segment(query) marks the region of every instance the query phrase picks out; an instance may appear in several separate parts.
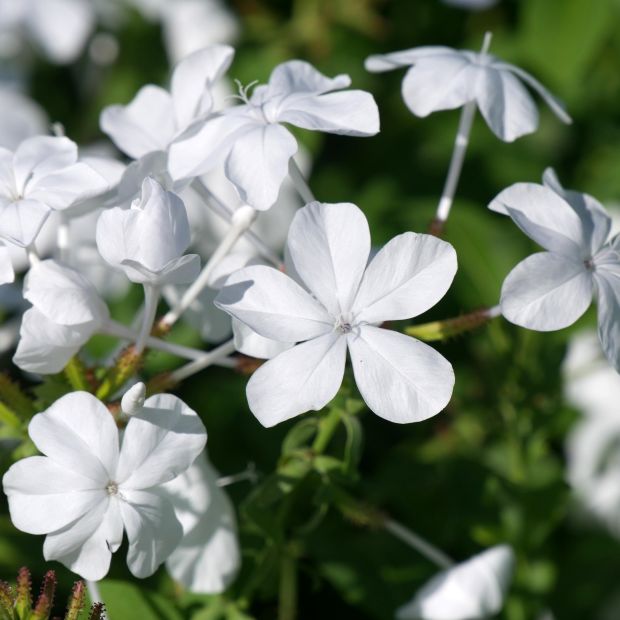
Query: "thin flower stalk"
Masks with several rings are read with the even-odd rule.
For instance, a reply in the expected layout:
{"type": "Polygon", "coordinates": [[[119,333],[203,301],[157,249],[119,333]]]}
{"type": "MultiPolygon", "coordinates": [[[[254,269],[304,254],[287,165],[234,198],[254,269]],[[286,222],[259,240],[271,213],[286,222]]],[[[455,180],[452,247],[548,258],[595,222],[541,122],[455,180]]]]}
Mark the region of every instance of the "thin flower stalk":
{"type": "Polygon", "coordinates": [[[235,212],[232,217],[231,227],[214,252],[200,274],[183,295],[179,303],[166,314],[161,322],[163,328],[170,329],[182,315],[193,303],[208,284],[213,271],[220,262],[233,248],[244,232],[248,230],[255,219],[257,213],[253,208],[246,205],[235,212]]]}
{"type": "Polygon", "coordinates": [[[235,351],[234,341],[230,340],[203,355],[203,357],[187,364],[172,372],[169,376],[169,380],[172,384],[176,384],[208,367],[217,363],[224,359],[235,351]]]}
{"type": "Polygon", "coordinates": [[[298,194],[306,204],[312,202],[316,201],[314,194],[309,186],[307,181],[300,169],[294,157],[291,157],[289,164],[289,175],[298,194]]]}
{"type": "Polygon", "coordinates": [[[144,310],[142,326],[135,345],[136,353],[141,354],[145,348],[147,339],[153,327],[157,311],[157,307],[160,294],[159,287],[144,283],[144,289],[145,305],[144,310]]]}

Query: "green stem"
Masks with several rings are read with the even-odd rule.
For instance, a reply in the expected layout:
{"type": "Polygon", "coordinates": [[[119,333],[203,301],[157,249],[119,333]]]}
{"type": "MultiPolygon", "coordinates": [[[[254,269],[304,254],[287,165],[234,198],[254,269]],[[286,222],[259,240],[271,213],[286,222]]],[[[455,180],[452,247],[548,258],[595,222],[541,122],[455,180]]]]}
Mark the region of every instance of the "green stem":
{"type": "Polygon", "coordinates": [[[64,373],[73,390],[78,391],[85,391],[90,392],[92,388],[86,376],[86,369],[83,363],[76,354],[70,360],[64,369],[64,373]]]}
{"type": "Polygon", "coordinates": [[[461,316],[407,327],[404,331],[409,335],[427,342],[445,340],[449,338],[475,329],[487,323],[494,318],[500,316],[500,312],[499,305],[491,308],[483,308],[461,316]]]}
{"type": "Polygon", "coordinates": [[[322,454],[325,450],[330,442],[340,423],[341,419],[340,411],[336,408],[332,408],[328,412],[319,422],[319,430],[312,445],[312,449],[315,454],[322,454]]]}
{"type": "Polygon", "coordinates": [[[297,560],[289,550],[285,550],[282,555],[280,563],[279,607],[278,616],[278,620],[294,620],[297,616],[297,560]]]}

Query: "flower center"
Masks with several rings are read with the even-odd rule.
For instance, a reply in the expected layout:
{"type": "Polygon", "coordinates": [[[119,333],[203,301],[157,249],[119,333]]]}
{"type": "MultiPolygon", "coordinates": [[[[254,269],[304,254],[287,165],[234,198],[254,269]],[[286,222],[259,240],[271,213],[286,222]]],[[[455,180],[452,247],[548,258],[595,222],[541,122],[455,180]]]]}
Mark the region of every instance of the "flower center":
{"type": "Polygon", "coordinates": [[[337,319],[335,324],[334,329],[342,334],[347,334],[351,332],[353,328],[350,318],[346,316],[342,316],[337,319]]]}
{"type": "Polygon", "coordinates": [[[118,494],[118,483],[117,483],[113,481],[109,481],[105,488],[106,493],[111,496],[114,496],[118,494]]]}
{"type": "Polygon", "coordinates": [[[595,266],[593,258],[589,258],[584,260],[584,264],[587,270],[592,271],[593,271],[595,266]]]}

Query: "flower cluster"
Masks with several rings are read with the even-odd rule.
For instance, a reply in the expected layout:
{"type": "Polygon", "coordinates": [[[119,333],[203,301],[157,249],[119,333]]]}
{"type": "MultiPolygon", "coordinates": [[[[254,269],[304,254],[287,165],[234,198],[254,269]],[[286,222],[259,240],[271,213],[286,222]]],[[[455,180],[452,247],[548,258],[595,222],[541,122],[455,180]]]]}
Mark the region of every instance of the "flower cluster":
{"type": "MultiPolygon", "coordinates": [[[[333,418],[308,418],[300,448],[289,458],[304,468],[308,458],[326,479],[333,463],[318,460],[335,431],[324,419],[345,420],[349,440],[359,423],[345,406],[332,404],[356,390],[375,415],[398,424],[421,422],[444,411],[451,399],[456,377],[448,359],[423,341],[430,326],[402,327],[402,323],[429,311],[446,295],[457,273],[457,250],[436,235],[406,231],[374,249],[364,211],[354,204],[318,202],[308,185],[297,138],[289,127],[365,139],[379,132],[379,110],[371,93],[352,88],[349,75],[328,77],[303,60],[290,60],[275,67],[266,84],[239,86],[238,95],[220,96],[235,53],[231,46],[216,43],[185,56],[172,72],[169,89],[146,84],[128,104],[104,108],[99,126],[129,161],[83,156],[68,137],[35,135],[0,153],[0,280],[11,284],[23,273],[21,326],[15,335],[14,363],[25,372],[40,375],[66,374],[73,389],[29,417],[28,432],[33,454],[14,463],[2,478],[13,524],[22,531],[46,536],[42,552],[91,582],[103,579],[126,535],[128,568],[135,577],[149,577],[164,563],[171,576],[194,592],[222,593],[236,577],[241,561],[234,509],[205,453],[206,430],[199,414],[167,390],[213,364],[253,371],[246,388],[249,410],[267,428],[310,411],[329,410],[333,418]],[[145,301],[131,326],[114,319],[108,303],[134,284],[142,286],[145,301]],[[164,350],[189,362],[152,378],[140,369],[148,349],[164,350]],[[107,360],[94,361],[82,352],[91,338],[101,333],[126,343],[107,360]],[[179,320],[193,325],[213,348],[184,346],[167,337],[179,320]]],[[[591,196],[563,189],[553,173],[546,171],[543,185],[522,182],[503,190],[488,207],[511,218],[522,231],[546,250],[523,260],[505,279],[498,307],[478,312],[473,322],[444,322],[440,329],[462,330],[501,314],[516,325],[544,332],[574,324],[596,298],[600,340],[609,363],[620,372],[620,240],[609,237],[611,222],[602,205],[591,196]]],[[[415,116],[463,107],[455,151],[435,222],[446,224],[477,108],[495,135],[507,143],[538,128],[538,111],[523,82],[537,92],[561,121],[571,122],[560,103],[531,75],[488,54],[489,37],[480,53],[429,46],[368,58],[366,69],[380,72],[407,65],[402,97],[415,116]]],[[[508,545],[496,545],[457,567],[440,560],[443,570],[397,613],[397,618],[482,618],[500,611],[508,589],[515,556],[508,545]]],[[[40,23],[41,1],[12,17],[45,47],[49,41],[40,23]]],[[[60,59],[74,53],[78,35],[67,50],[49,50],[60,59]]],[[[402,531],[385,519],[381,524],[403,539],[402,531]]]]}

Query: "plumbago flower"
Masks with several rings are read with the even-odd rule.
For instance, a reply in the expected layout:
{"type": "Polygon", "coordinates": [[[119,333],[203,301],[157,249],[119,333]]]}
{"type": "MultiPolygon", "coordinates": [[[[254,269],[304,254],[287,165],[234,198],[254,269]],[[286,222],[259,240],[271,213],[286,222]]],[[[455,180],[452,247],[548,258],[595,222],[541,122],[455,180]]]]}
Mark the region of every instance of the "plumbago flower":
{"type": "Polygon", "coordinates": [[[292,222],[288,238],[288,275],[267,266],[250,266],[232,274],[215,303],[263,337],[282,342],[299,343],[268,361],[253,374],[247,386],[249,407],[263,425],[270,426],[309,410],[321,410],[336,394],[343,379],[347,346],[350,353],[357,385],[369,408],[381,417],[397,423],[420,421],[436,414],[446,406],[452,393],[454,374],[448,361],[427,345],[408,336],[378,327],[385,321],[411,318],[429,309],[447,292],[457,270],[456,255],[451,245],[429,235],[405,233],[394,238],[382,248],[369,264],[370,235],[365,215],[353,204],[323,204],[314,202],[301,209],[292,222]]]}
{"type": "Polygon", "coordinates": [[[90,166],[83,162],[78,162],[78,151],[75,143],[64,137],[38,136],[24,140],[14,152],[0,147],[0,238],[21,247],[32,244],[52,210],[64,210],[81,201],[104,192],[109,188],[108,182],[90,166]]]}
{"type": "Polygon", "coordinates": [[[607,242],[612,222],[602,205],[591,196],[562,188],[552,170],[547,170],[543,176],[544,185],[529,183],[518,183],[501,192],[488,206],[491,210],[510,216],[520,229],[547,251],[532,255],[517,265],[507,277],[502,287],[501,300],[502,314],[510,321],[518,325],[539,331],[549,331],[561,329],[572,324],[582,316],[591,304],[593,295],[597,297],[598,311],[599,339],[610,363],[620,372],[620,240],[617,236],[607,242]]]}
{"type": "Polygon", "coordinates": [[[379,119],[377,107],[371,94],[357,90],[342,90],[350,87],[351,81],[345,74],[329,79],[305,61],[293,60],[277,66],[271,74],[268,84],[256,87],[250,98],[244,88],[240,95],[244,103],[229,109],[210,119],[197,131],[175,142],[170,148],[169,169],[174,180],[193,177],[206,173],[224,160],[226,177],[235,185],[243,201],[258,210],[266,210],[276,202],[281,185],[289,171],[289,161],[298,149],[297,140],[282,123],[289,123],[300,128],[354,136],[371,136],[379,132],[379,119]]]}
{"type": "Polygon", "coordinates": [[[211,113],[213,107],[212,86],[228,70],[234,55],[234,49],[225,45],[213,45],[193,53],[182,60],[173,71],[170,92],[158,86],[152,85],[144,86],[128,105],[116,105],[106,108],[101,115],[100,123],[102,131],[108,135],[120,150],[136,160],[150,153],[167,150],[171,143],[189,129],[195,122],[205,118],[211,113]]]}
{"type": "Polygon", "coordinates": [[[34,265],[24,279],[23,296],[34,306],[24,313],[20,330],[20,338],[13,361],[17,366],[27,371],[48,374],[59,372],[90,338],[109,318],[108,309],[90,282],[78,272],[53,260],[45,260],[34,265]]]}
{"type": "Polygon", "coordinates": [[[370,56],[365,63],[366,70],[373,72],[384,72],[406,66],[410,67],[402,83],[402,94],[406,104],[414,115],[424,117],[435,111],[454,109],[474,101],[488,125],[495,135],[503,141],[510,142],[537,129],[539,117],[535,103],[524,86],[522,81],[538,93],[558,118],[565,123],[572,122],[560,102],[532,76],[518,67],[504,62],[485,51],[479,53],[440,46],[425,46],[388,54],[370,56]]]}
{"type": "Polygon", "coordinates": [[[90,393],[75,392],[64,396],[43,412],[33,418],[28,428],[31,439],[44,455],[26,458],[11,466],[3,479],[4,492],[8,497],[11,519],[18,529],[33,534],[47,534],[43,548],[45,560],[57,560],[85,579],[99,580],[107,574],[113,553],[120,547],[125,531],[129,542],[127,561],[130,571],[137,577],[144,578],[154,573],[181,541],[183,529],[169,500],[161,494],[161,486],[187,470],[206,445],[206,431],[199,417],[178,398],[169,394],[156,395],[146,400],[144,407],[131,417],[121,437],[108,408],[90,393]]]}
{"type": "Polygon", "coordinates": [[[235,513],[232,504],[226,494],[217,484],[218,474],[204,454],[199,456],[189,469],[164,486],[163,490],[174,507],[176,516],[183,526],[184,535],[181,542],[166,561],[166,567],[173,578],[192,592],[213,594],[223,592],[234,579],[239,569],[241,561],[235,513]]]}
{"type": "Polygon", "coordinates": [[[396,616],[398,620],[482,620],[495,615],[502,609],[512,576],[514,565],[514,551],[507,545],[497,545],[451,568],[446,569],[431,579],[415,596],[410,602],[398,610],[396,616]]]}
{"type": "Polygon", "coordinates": [[[182,200],[174,193],[165,191],[160,184],[151,178],[146,178],[143,183],[141,197],[134,201],[130,209],[114,208],[103,212],[97,222],[96,239],[99,252],[108,264],[123,271],[132,282],[154,285],[189,283],[199,276],[200,260],[197,254],[182,255],[190,243],[190,230],[186,211],[182,200]]]}

